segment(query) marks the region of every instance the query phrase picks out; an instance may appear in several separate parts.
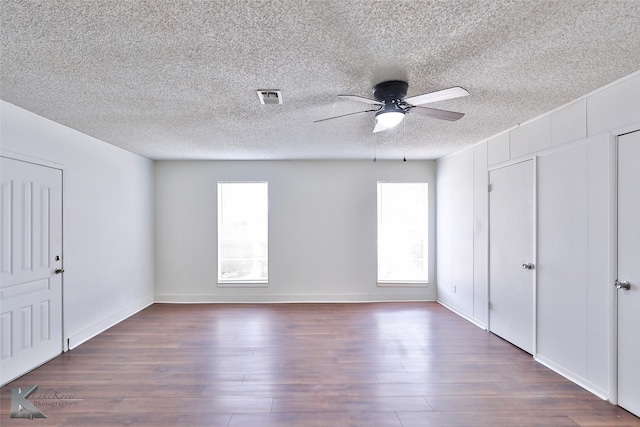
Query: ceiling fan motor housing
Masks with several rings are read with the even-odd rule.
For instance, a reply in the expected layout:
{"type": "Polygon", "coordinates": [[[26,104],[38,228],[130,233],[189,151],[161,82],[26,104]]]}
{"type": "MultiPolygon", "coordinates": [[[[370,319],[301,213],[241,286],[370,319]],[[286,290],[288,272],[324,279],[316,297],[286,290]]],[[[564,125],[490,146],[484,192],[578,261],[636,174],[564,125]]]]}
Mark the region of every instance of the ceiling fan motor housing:
{"type": "Polygon", "coordinates": [[[403,107],[402,102],[406,95],[408,88],[408,83],[401,81],[394,80],[392,81],[385,81],[374,86],[373,91],[374,98],[378,101],[384,103],[384,106],[375,114],[377,115],[392,112],[396,112],[405,114],[407,110],[403,107]]]}
{"type": "Polygon", "coordinates": [[[390,113],[391,112],[395,112],[405,114],[407,113],[407,109],[403,108],[397,104],[395,98],[394,100],[387,102],[385,102],[385,105],[378,111],[375,114],[376,117],[382,114],[390,113]]]}
{"type": "Polygon", "coordinates": [[[392,81],[387,81],[380,83],[373,87],[373,94],[375,99],[386,104],[390,102],[403,100],[405,98],[408,88],[408,83],[401,81],[394,80],[392,81]]]}

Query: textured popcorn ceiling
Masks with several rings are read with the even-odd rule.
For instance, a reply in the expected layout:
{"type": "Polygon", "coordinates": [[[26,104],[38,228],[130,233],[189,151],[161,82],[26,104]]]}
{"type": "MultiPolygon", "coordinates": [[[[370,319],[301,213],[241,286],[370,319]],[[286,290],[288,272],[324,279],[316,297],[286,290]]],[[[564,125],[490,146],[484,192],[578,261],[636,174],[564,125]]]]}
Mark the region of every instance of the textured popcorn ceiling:
{"type": "Polygon", "coordinates": [[[110,143],[153,159],[354,159],[387,158],[434,159],[466,147],[577,98],[640,68],[640,0],[466,1],[281,0],[277,1],[45,0],[41,1],[1,0],[1,99],[110,143]],[[428,105],[467,113],[459,122],[447,122],[409,114],[397,129],[373,134],[373,112],[319,123],[313,120],[367,109],[367,105],[336,98],[339,93],[371,97],[371,86],[388,79],[407,79],[411,96],[459,85],[467,89],[472,96],[428,105]],[[284,105],[260,105],[256,89],[281,89],[284,105]]]}

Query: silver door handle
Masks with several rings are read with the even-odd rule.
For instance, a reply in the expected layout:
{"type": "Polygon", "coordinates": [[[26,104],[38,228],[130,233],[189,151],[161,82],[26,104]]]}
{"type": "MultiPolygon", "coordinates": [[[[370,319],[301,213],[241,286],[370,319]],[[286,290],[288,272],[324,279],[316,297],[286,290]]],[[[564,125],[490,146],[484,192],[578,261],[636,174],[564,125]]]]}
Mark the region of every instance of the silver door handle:
{"type": "Polygon", "coordinates": [[[523,269],[532,270],[534,269],[534,264],[530,263],[521,264],[523,269]]]}
{"type": "Polygon", "coordinates": [[[630,286],[630,282],[626,281],[620,281],[616,280],[615,283],[616,288],[619,289],[630,290],[631,284],[630,286]]]}
{"type": "Polygon", "coordinates": [[[59,274],[64,273],[65,270],[61,268],[57,268],[59,269],[55,269],[55,274],[59,274]]]}

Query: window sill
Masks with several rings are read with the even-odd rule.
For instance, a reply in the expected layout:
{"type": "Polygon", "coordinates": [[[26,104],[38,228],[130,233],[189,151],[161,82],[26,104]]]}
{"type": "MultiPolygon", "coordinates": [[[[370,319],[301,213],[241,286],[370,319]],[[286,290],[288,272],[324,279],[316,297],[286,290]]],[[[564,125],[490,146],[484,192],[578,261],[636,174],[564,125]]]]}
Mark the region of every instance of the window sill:
{"type": "Polygon", "coordinates": [[[422,288],[428,288],[430,283],[426,282],[408,282],[394,281],[390,281],[388,282],[377,282],[377,286],[380,287],[401,287],[422,288]]]}
{"type": "Polygon", "coordinates": [[[227,282],[217,282],[217,287],[222,288],[262,288],[269,287],[269,283],[260,281],[261,282],[255,281],[240,281],[236,282],[231,281],[227,282]]]}

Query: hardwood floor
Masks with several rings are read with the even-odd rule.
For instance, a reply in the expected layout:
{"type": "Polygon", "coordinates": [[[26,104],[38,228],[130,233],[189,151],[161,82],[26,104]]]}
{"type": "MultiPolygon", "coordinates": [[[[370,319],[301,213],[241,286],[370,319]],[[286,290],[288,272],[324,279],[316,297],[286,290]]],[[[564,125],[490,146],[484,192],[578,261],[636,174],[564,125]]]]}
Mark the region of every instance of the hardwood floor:
{"type": "Polygon", "coordinates": [[[1,426],[100,425],[270,427],[321,427],[532,426],[640,426],[638,418],[602,400],[532,360],[531,356],[493,335],[482,330],[435,303],[376,303],[362,304],[154,305],[4,387],[1,392],[0,422],[1,426]],[[29,400],[49,418],[30,420],[10,418],[11,389],[37,384],[39,388],[29,400]]]}

